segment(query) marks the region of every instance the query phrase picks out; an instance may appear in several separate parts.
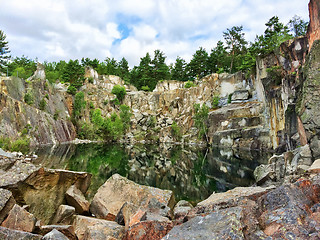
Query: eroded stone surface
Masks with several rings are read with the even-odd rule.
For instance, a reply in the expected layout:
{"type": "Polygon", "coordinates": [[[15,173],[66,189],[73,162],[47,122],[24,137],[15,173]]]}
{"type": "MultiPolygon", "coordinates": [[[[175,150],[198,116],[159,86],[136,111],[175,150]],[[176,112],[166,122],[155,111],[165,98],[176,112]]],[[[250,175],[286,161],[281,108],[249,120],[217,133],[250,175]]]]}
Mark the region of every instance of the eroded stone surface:
{"type": "Polygon", "coordinates": [[[75,215],[75,208],[71,206],[65,205],[60,205],[52,222],[52,224],[62,223],[63,224],[71,224],[73,220],[73,216],[75,215]]]}
{"type": "Polygon", "coordinates": [[[43,240],[68,240],[68,238],[63,234],[57,230],[55,229],[53,229],[53,230],[43,236],[43,240]]]}
{"type": "Polygon", "coordinates": [[[3,227],[0,227],[0,239],[15,239],[32,240],[40,240],[42,239],[42,235],[31,234],[31,233],[15,230],[3,227]]]}
{"type": "Polygon", "coordinates": [[[15,201],[13,197],[11,192],[5,189],[1,189],[0,187],[0,225],[4,219],[5,219],[9,212],[13,207],[15,205],[15,201]]]}
{"type": "Polygon", "coordinates": [[[66,199],[68,204],[74,207],[75,207],[76,212],[79,214],[88,213],[89,211],[90,203],[86,200],[84,195],[83,194],[76,186],[73,185],[67,190],[66,195],[66,199]]]}

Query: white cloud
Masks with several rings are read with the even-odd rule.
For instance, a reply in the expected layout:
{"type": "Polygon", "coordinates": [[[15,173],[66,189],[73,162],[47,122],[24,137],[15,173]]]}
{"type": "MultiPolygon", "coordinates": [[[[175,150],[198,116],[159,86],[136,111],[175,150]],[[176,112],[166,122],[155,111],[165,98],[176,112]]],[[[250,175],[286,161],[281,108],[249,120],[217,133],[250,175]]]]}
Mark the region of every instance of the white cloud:
{"type": "Polygon", "coordinates": [[[152,53],[155,49],[161,49],[167,56],[168,62],[173,62],[178,55],[189,61],[194,52],[201,46],[210,51],[215,45],[218,40],[222,40],[222,32],[235,25],[243,25],[248,40],[253,41],[257,34],[262,34],[265,28],[264,24],[273,16],[277,14],[282,22],[286,23],[296,14],[308,20],[308,0],[231,0],[227,1],[211,0],[96,0],[89,1],[83,0],[31,0],[27,1],[21,0],[11,0],[1,2],[0,28],[6,32],[12,54],[18,56],[25,55],[33,58],[38,57],[40,61],[46,60],[53,61],[65,60],[85,57],[96,58],[102,60],[108,57],[114,57],[119,60],[123,57],[127,58],[130,65],[137,65],[141,57],[145,56],[146,52],[152,53]],[[120,26],[125,28],[119,30],[120,26]],[[124,35],[125,39],[121,39],[124,35]]]}

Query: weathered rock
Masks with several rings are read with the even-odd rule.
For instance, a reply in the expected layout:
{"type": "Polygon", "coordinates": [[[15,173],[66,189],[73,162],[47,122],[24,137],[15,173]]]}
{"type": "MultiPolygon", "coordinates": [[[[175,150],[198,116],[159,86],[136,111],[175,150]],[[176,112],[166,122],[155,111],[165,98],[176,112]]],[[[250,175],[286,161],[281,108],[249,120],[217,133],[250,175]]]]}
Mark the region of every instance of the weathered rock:
{"type": "Polygon", "coordinates": [[[79,240],[90,239],[96,239],[93,237],[97,237],[97,239],[101,239],[101,236],[106,237],[103,239],[107,239],[108,236],[117,239],[122,239],[122,238],[124,234],[124,227],[114,222],[106,220],[98,219],[90,217],[81,216],[77,215],[74,220],[73,224],[75,231],[76,234],[79,240]]]}
{"type": "Polygon", "coordinates": [[[139,206],[147,206],[152,198],[157,199],[160,203],[170,207],[173,201],[173,196],[172,191],[163,190],[156,188],[140,185],[133,182],[117,174],[115,174],[106,181],[104,185],[100,187],[97,193],[94,197],[90,207],[90,211],[99,218],[102,218],[114,220],[120,209],[125,202],[130,202],[139,206]]]}
{"type": "Polygon", "coordinates": [[[254,176],[256,181],[259,185],[263,183],[269,179],[270,179],[270,175],[272,170],[270,165],[266,165],[262,164],[257,167],[256,168],[254,171],[254,176]]]}
{"type": "Polygon", "coordinates": [[[45,235],[53,231],[54,230],[58,231],[68,238],[68,239],[73,240],[77,240],[76,233],[75,235],[74,227],[71,225],[45,225],[40,227],[40,233],[43,235],[45,235]]]}
{"type": "Polygon", "coordinates": [[[191,210],[188,214],[189,218],[199,214],[208,214],[213,211],[226,208],[234,207],[238,205],[240,201],[245,199],[256,200],[261,196],[265,194],[269,191],[275,187],[261,188],[263,187],[238,187],[223,193],[214,193],[207,199],[197,204],[197,206],[191,210]]]}
{"type": "Polygon", "coordinates": [[[240,91],[235,91],[232,95],[232,101],[239,101],[248,100],[249,98],[249,92],[246,90],[238,90],[240,91]]]}
{"type": "Polygon", "coordinates": [[[35,240],[40,240],[42,239],[42,235],[31,234],[31,233],[15,230],[3,227],[0,227],[0,239],[11,239],[35,240]]]}
{"type": "Polygon", "coordinates": [[[315,160],[313,164],[312,164],[310,168],[309,166],[308,172],[313,173],[320,173],[320,159],[316,159],[318,160],[315,160]]]}
{"type": "Polygon", "coordinates": [[[56,223],[67,224],[65,225],[71,224],[73,220],[73,216],[75,215],[75,208],[71,206],[65,205],[60,205],[52,222],[52,224],[58,224],[56,223]]]}
{"type": "Polygon", "coordinates": [[[68,204],[74,207],[75,207],[76,212],[79,214],[88,213],[89,211],[90,203],[86,200],[84,195],[83,194],[76,186],[73,185],[67,190],[66,195],[66,199],[68,204]]]}
{"type": "Polygon", "coordinates": [[[68,240],[68,238],[63,234],[57,230],[55,229],[53,229],[53,230],[43,236],[42,240],[68,240]]]}
{"type": "MultiPolygon", "coordinates": [[[[48,170],[41,168],[35,171],[27,170],[23,174],[23,178],[19,177],[19,174],[17,173],[19,181],[7,181],[8,184],[11,183],[10,185],[6,185],[6,188],[12,191],[15,198],[18,203],[30,205],[30,212],[35,215],[36,218],[42,220],[45,225],[51,222],[59,206],[65,203],[65,193],[71,185],[75,185],[84,193],[86,192],[89,186],[91,178],[91,174],[82,172],[75,172],[63,170],[48,170]],[[33,173],[27,176],[30,171],[33,173]]],[[[33,168],[31,164],[30,166],[31,170],[33,168]]],[[[30,165],[22,165],[26,167],[30,165]]],[[[15,176],[11,177],[15,179],[15,176]]]]}
{"type": "Polygon", "coordinates": [[[0,148],[0,156],[1,156],[9,158],[13,158],[14,157],[12,153],[4,151],[4,150],[0,148]]]}
{"type": "Polygon", "coordinates": [[[242,231],[244,227],[240,219],[243,217],[242,208],[238,207],[231,207],[231,208],[220,210],[203,217],[202,216],[198,216],[181,225],[174,227],[162,240],[189,240],[197,239],[201,240],[212,239],[244,239],[244,235],[242,231]]]}
{"type": "Polygon", "coordinates": [[[163,217],[159,217],[161,218],[151,220],[141,221],[136,224],[131,226],[126,233],[125,238],[124,236],[123,240],[136,240],[151,239],[158,240],[165,236],[172,228],[173,227],[173,223],[167,219],[163,219],[163,217]]]}
{"type": "Polygon", "coordinates": [[[21,207],[18,205],[16,203],[9,213],[7,218],[2,222],[1,226],[4,227],[16,230],[18,230],[32,233],[35,227],[36,219],[32,214],[31,214],[21,207]]]}
{"type": "Polygon", "coordinates": [[[176,205],[173,210],[174,219],[180,219],[184,218],[193,207],[192,204],[187,201],[183,200],[180,200],[176,205]]]}
{"type": "Polygon", "coordinates": [[[310,50],[312,46],[314,41],[320,39],[320,19],[319,17],[320,5],[319,1],[315,0],[310,0],[309,5],[309,12],[310,20],[308,28],[307,35],[309,42],[309,50],[310,50]]]}
{"type": "Polygon", "coordinates": [[[121,208],[119,212],[116,217],[116,222],[121,225],[124,225],[127,231],[127,229],[128,229],[130,225],[129,225],[131,217],[136,214],[139,208],[138,206],[134,204],[129,202],[125,202],[121,208]]]}
{"type": "Polygon", "coordinates": [[[0,188],[0,225],[4,219],[5,219],[9,212],[13,207],[15,205],[15,201],[13,197],[11,192],[7,190],[3,189],[0,188]]]}

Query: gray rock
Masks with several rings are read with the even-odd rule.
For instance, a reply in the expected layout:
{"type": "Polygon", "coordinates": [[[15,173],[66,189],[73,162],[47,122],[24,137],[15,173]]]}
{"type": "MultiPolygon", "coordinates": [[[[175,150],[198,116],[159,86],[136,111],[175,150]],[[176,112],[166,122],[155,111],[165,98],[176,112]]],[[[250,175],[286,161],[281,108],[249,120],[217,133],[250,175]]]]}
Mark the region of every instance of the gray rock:
{"type": "Polygon", "coordinates": [[[76,186],[73,185],[67,190],[66,195],[66,199],[68,204],[74,207],[75,207],[76,212],[79,214],[88,213],[89,211],[90,203],[86,200],[84,195],[83,194],[76,186]]]}
{"type": "Polygon", "coordinates": [[[43,236],[43,240],[69,240],[66,236],[57,230],[55,229],[52,230],[52,231],[43,236]]]}
{"type": "Polygon", "coordinates": [[[0,156],[9,157],[7,158],[12,158],[15,156],[11,153],[7,152],[0,148],[0,156]]]}
{"type": "Polygon", "coordinates": [[[70,224],[72,222],[74,214],[75,214],[75,208],[71,206],[65,205],[60,205],[52,222],[52,224],[62,223],[63,224],[70,224]]]}
{"type": "Polygon", "coordinates": [[[0,239],[6,240],[4,239],[13,240],[17,239],[26,240],[40,240],[42,239],[42,235],[31,234],[31,233],[14,230],[8,228],[2,227],[0,227],[0,239]]]}
{"type": "Polygon", "coordinates": [[[235,91],[232,96],[232,101],[238,101],[247,100],[249,97],[249,92],[246,90],[237,90],[239,91],[235,91]]]}
{"type": "Polygon", "coordinates": [[[162,239],[165,240],[191,240],[196,239],[200,240],[215,239],[245,239],[242,231],[243,225],[241,222],[242,213],[242,209],[239,207],[234,207],[224,210],[220,210],[216,212],[210,214],[204,217],[199,216],[194,218],[183,224],[175,227],[162,239]]]}
{"type": "Polygon", "coordinates": [[[268,180],[270,176],[271,172],[271,167],[268,165],[263,165],[263,164],[256,167],[256,169],[254,171],[254,175],[255,179],[258,184],[261,184],[268,180]]]}

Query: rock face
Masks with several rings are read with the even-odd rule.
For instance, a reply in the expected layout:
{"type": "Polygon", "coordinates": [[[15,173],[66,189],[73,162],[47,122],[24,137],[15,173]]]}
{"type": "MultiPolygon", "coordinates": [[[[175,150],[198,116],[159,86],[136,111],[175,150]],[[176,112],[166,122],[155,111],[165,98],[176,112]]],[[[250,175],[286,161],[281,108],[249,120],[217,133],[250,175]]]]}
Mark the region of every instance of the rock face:
{"type": "Polygon", "coordinates": [[[42,235],[31,234],[31,233],[14,230],[2,227],[0,227],[0,239],[15,239],[32,240],[40,240],[42,239],[42,235]]]}
{"type": "Polygon", "coordinates": [[[105,184],[100,187],[98,191],[94,197],[90,207],[90,211],[99,218],[114,220],[119,211],[125,202],[136,204],[139,206],[147,206],[152,198],[156,199],[161,203],[162,203],[166,206],[171,206],[173,201],[173,195],[171,191],[158,189],[156,188],[139,185],[117,174],[115,174],[105,182],[105,184]]]}
{"type": "Polygon", "coordinates": [[[67,190],[66,195],[66,199],[68,204],[75,207],[76,212],[79,214],[88,213],[90,204],[85,198],[85,197],[83,194],[76,186],[73,185],[67,190]]]}
{"type": "Polygon", "coordinates": [[[307,35],[309,42],[309,50],[310,50],[312,46],[314,41],[320,39],[320,19],[319,17],[320,5],[319,1],[315,0],[310,0],[309,5],[309,14],[310,20],[308,28],[307,35]]]}
{"type": "Polygon", "coordinates": [[[62,142],[66,142],[74,140],[76,135],[75,129],[71,121],[66,119],[72,114],[69,111],[65,98],[64,93],[58,91],[49,83],[45,80],[44,69],[39,65],[38,68],[34,75],[31,77],[28,83],[23,80],[15,77],[0,77],[0,135],[15,139],[19,137],[22,131],[28,131],[31,138],[31,145],[42,144],[56,144],[62,142]],[[45,107],[43,110],[40,106],[40,101],[46,101],[45,107]],[[24,100],[26,95],[31,97],[28,105],[24,100]]]}

